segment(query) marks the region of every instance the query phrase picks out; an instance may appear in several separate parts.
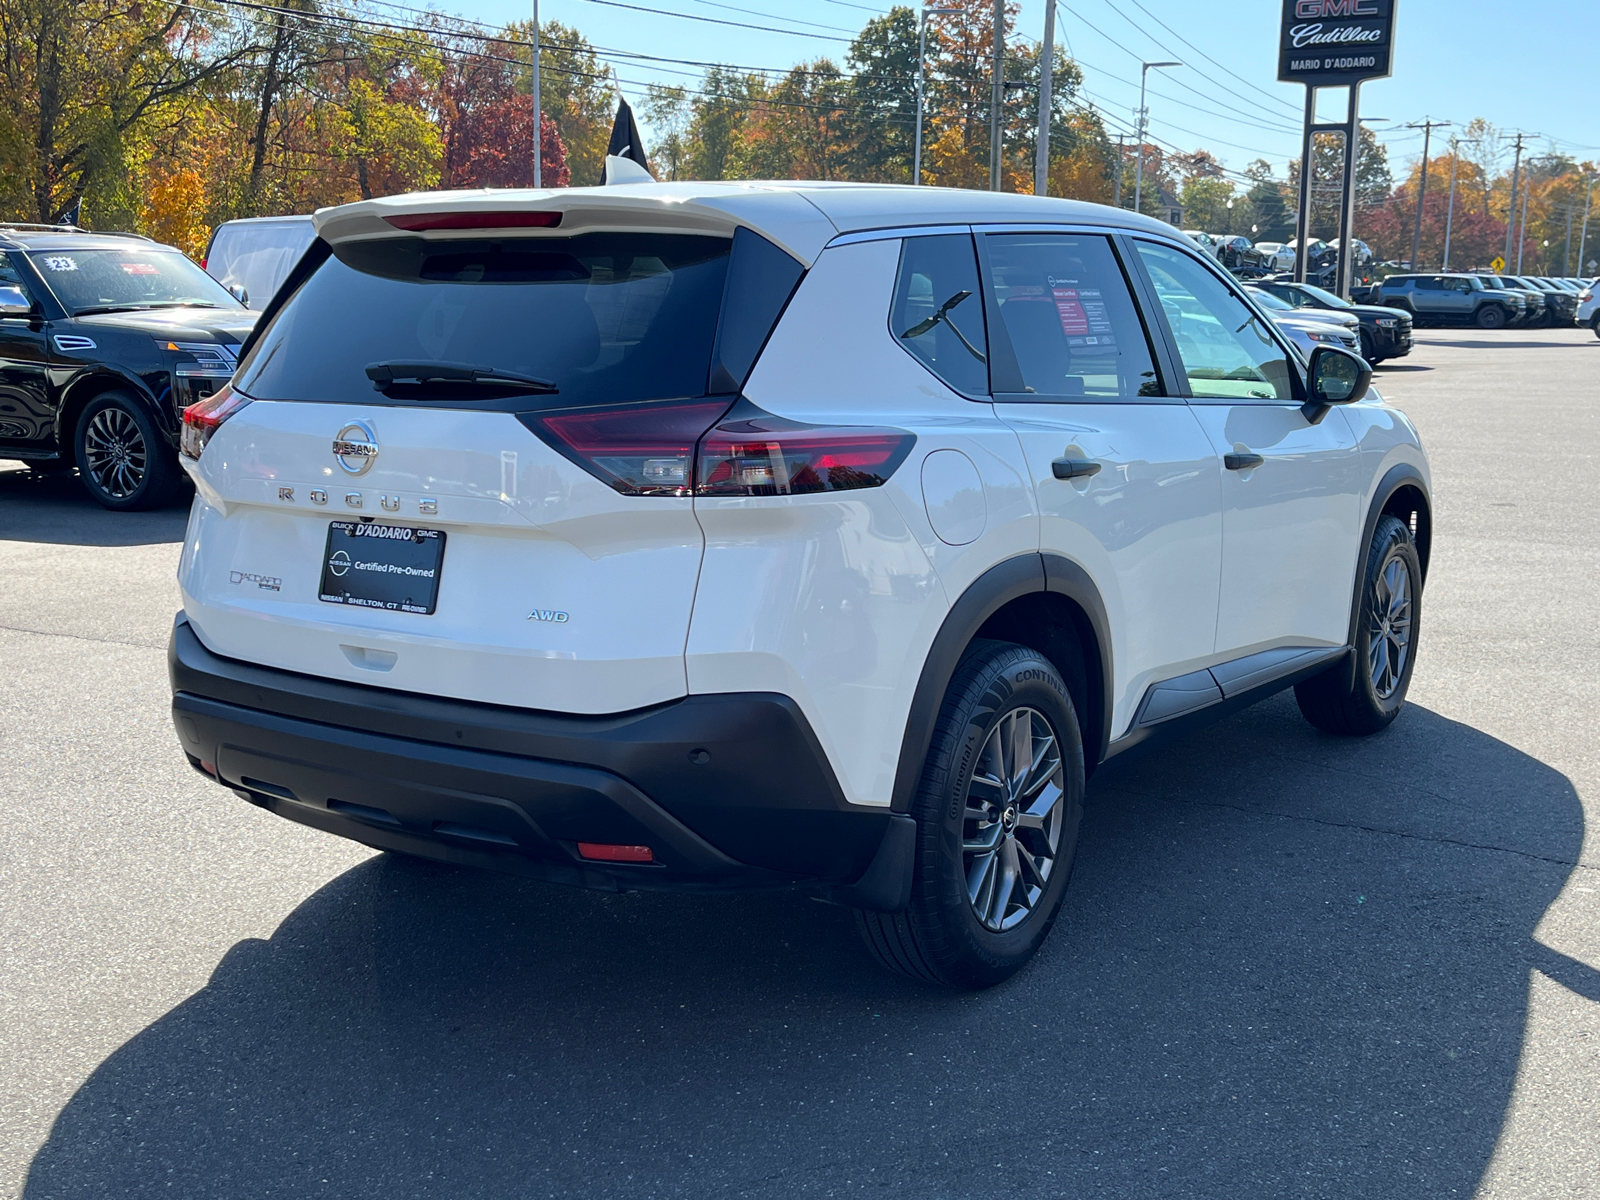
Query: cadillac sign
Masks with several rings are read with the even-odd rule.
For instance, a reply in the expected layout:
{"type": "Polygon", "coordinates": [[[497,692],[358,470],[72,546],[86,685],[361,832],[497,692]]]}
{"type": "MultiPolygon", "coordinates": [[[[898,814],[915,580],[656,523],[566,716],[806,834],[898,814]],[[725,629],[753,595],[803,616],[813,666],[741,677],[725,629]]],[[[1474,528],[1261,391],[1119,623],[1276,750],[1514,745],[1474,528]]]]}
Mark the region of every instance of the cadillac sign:
{"type": "Polygon", "coordinates": [[[1279,80],[1317,87],[1349,85],[1363,80],[1388,76],[1391,72],[1391,56],[1396,0],[1284,0],[1280,47],[1279,80]]]}

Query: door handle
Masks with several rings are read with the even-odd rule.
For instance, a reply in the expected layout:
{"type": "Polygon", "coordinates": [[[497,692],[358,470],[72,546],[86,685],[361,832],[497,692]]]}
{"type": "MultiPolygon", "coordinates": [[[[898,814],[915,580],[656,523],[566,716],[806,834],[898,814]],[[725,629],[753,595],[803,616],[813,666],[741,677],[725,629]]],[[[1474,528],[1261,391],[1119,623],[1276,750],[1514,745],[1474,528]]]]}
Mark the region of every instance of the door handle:
{"type": "Polygon", "coordinates": [[[1092,477],[1101,471],[1103,465],[1095,460],[1059,458],[1052,461],[1052,471],[1055,478],[1063,480],[1092,477]]]}
{"type": "Polygon", "coordinates": [[[1261,466],[1264,462],[1263,456],[1253,453],[1237,453],[1229,452],[1224,457],[1224,464],[1227,470],[1234,471],[1245,470],[1261,466]]]}

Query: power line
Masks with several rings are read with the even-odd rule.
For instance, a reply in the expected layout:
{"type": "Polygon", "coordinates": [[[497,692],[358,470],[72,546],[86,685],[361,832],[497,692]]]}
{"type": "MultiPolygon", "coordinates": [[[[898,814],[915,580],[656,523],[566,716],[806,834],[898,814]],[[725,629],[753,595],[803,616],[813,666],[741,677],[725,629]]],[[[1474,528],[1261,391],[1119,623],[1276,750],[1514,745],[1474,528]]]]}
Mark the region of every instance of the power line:
{"type": "Polygon", "coordinates": [[[1241,76],[1213,58],[1153,13],[1139,0],[1131,0],[1135,5],[1186,45],[1228,74],[1268,99],[1287,108],[1290,112],[1298,114],[1296,107],[1281,97],[1265,90],[1241,76]]]}
{"type": "Polygon", "coordinates": [[[673,17],[692,21],[753,30],[761,32],[839,42],[852,42],[853,38],[838,37],[830,34],[810,33],[797,30],[775,29],[739,22],[625,3],[620,0],[585,0],[587,3],[673,17]]]}
{"type": "Polygon", "coordinates": [[[704,4],[710,7],[787,22],[791,24],[803,25],[834,32],[850,34],[854,32],[848,29],[778,15],[721,3],[717,0],[692,0],[692,2],[704,4]]]}

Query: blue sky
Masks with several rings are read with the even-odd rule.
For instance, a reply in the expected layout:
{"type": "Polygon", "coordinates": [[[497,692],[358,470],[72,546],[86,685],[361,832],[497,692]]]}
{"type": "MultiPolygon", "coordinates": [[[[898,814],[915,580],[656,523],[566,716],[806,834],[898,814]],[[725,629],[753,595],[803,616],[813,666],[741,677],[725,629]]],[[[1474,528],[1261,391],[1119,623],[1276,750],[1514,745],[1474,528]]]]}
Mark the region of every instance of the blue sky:
{"type": "MultiPolygon", "coordinates": [[[[1600,105],[1591,104],[1600,36],[1600,7],[1591,0],[1543,0],[1515,5],[1485,0],[1399,0],[1394,76],[1363,87],[1362,114],[1388,119],[1375,123],[1397,169],[1421,151],[1421,133],[1397,127],[1429,117],[1462,125],[1478,115],[1506,129],[1541,133],[1536,149],[1558,148],[1581,159],[1600,159],[1600,105]]],[[[1084,67],[1087,98],[1108,112],[1110,129],[1132,122],[1141,60],[1181,59],[1188,66],[1151,75],[1151,135],[1186,150],[1204,146],[1235,171],[1264,156],[1281,177],[1288,159],[1297,156],[1303,88],[1275,82],[1278,0],[1233,0],[1205,5],[1189,0],[1058,0],[1057,33],[1084,67]]],[[[587,0],[540,0],[541,17],[576,26],[598,47],[667,57],[780,69],[819,55],[841,56],[852,32],[889,5],[881,0],[628,0],[640,6],[788,31],[784,33],[684,19],[587,0]]],[[[694,84],[697,67],[613,59],[626,93],[636,101],[650,81],[694,84]]],[[[528,17],[532,0],[431,0],[441,10],[493,23],[528,17]]],[[[1023,0],[1017,31],[1036,41],[1042,34],[1045,0],[1023,0]]]]}

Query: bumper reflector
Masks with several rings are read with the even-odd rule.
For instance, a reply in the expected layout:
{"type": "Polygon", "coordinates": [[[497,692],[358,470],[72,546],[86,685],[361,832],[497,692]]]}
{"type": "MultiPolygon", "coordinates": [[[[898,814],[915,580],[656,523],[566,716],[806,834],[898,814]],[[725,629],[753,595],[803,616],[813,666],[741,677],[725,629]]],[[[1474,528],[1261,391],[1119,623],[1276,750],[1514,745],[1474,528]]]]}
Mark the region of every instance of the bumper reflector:
{"type": "Polygon", "coordinates": [[[650,846],[583,842],[578,842],[578,848],[581,858],[596,861],[632,863],[649,863],[655,860],[650,846]]]}

